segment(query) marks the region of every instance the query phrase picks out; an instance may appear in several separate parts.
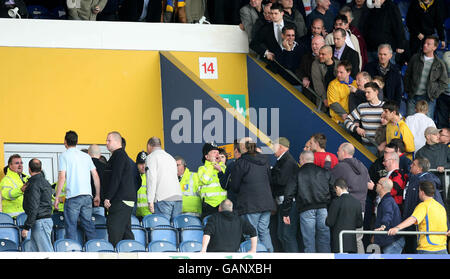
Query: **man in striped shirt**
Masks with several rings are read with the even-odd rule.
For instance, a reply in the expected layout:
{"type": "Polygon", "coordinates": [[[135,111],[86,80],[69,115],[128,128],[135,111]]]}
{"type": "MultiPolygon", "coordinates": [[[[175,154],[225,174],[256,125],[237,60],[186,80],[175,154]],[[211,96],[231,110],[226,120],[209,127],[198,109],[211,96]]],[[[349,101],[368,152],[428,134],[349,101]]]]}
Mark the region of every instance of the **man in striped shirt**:
{"type": "Polygon", "coordinates": [[[364,85],[364,89],[367,102],[361,104],[348,115],[344,123],[345,127],[350,131],[356,133],[361,136],[362,142],[365,147],[373,153],[377,155],[377,149],[374,138],[377,129],[381,124],[381,115],[383,112],[383,107],[384,102],[379,100],[378,95],[380,88],[375,82],[369,82],[364,85]]]}

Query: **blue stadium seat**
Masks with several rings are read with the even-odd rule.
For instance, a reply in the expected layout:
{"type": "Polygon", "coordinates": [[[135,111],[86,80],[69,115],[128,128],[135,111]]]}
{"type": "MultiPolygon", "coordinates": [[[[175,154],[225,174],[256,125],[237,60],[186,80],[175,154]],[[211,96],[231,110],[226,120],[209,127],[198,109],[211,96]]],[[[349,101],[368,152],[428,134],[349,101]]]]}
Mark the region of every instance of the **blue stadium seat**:
{"type": "Polygon", "coordinates": [[[96,239],[102,239],[108,241],[108,235],[106,221],[106,217],[102,215],[97,214],[93,214],[92,216],[92,220],[93,220],[95,225],[96,239]]]}
{"type": "Polygon", "coordinates": [[[98,226],[98,228],[96,225],[95,230],[96,235],[95,239],[102,239],[108,241],[108,234],[107,227],[98,226]]]}
{"type": "Polygon", "coordinates": [[[159,226],[161,227],[154,228],[149,231],[149,242],[160,241],[162,240],[170,242],[176,245],[178,244],[177,231],[177,230],[171,227],[165,227],[159,226]]]}
{"type": "MultiPolygon", "coordinates": [[[[251,242],[250,240],[246,240],[240,244],[240,247],[239,252],[243,252],[244,253],[248,252],[251,248],[251,242]]],[[[258,240],[256,252],[268,252],[266,247],[261,243],[258,240]]]]}
{"type": "Polygon", "coordinates": [[[146,250],[144,245],[139,242],[135,240],[122,240],[118,242],[116,246],[116,251],[119,252],[145,252],[146,250]]]}
{"type": "Polygon", "coordinates": [[[200,252],[202,248],[202,243],[197,241],[184,241],[180,243],[180,247],[179,248],[180,252],[200,252]]]}
{"type": "Polygon", "coordinates": [[[1,223],[0,226],[0,239],[5,239],[15,242],[17,247],[18,247],[20,243],[20,232],[19,227],[14,224],[9,224],[1,223]]]}
{"type": "Polygon", "coordinates": [[[17,252],[19,251],[18,244],[15,242],[11,240],[7,239],[0,239],[0,252],[17,252]]]}
{"type": "Polygon", "coordinates": [[[153,241],[149,243],[148,247],[148,251],[151,252],[177,252],[177,250],[176,245],[170,242],[166,241],[153,241]]]}
{"type": "MultiPolygon", "coordinates": [[[[54,242],[58,241],[59,240],[65,239],[65,228],[54,228],[53,231],[53,236],[54,242]]],[[[77,237],[76,241],[77,241],[82,244],[84,243],[84,233],[81,228],[77,228],[77,237]]]]}
{"type": "MultiPolygon", "coordinates": [[[[26,213],[20,213],[16,218],[16,223],[19,228],[20,232],[20,236],[23,229],[24,224],[27,218],[27,217],[26,213]]],[[[26,239],[30,239],[31,231],[30,229],[29,231],[26,239]]],[[[23,241],[22,237],[21,240],[22,241],[23,241]]]]}
{"type": "Polygon", "coordinates": [[[135,240],[146,246],[148,242],[147,239],[147,232],[143,227],[135,225],[132,225],[131,229],[134,235],[135,240]]]}
{"type": "Polygon", "coordinates": [[[187,227],[183,228],[180,232],[180,242],[191,241],[193,241],[202,242],[203,236],[203,228],[201,227],[196,226],[194,227],[187,227]]]}
{"type": "Polygon", "coordinates": [[[50,12],[47,8],[41,5],[30,5],[26,7],[29,14],[29,17],[33,19],[56,19],[50,12]]]}
{"type": "Polygon", "coordinates": [[[201,227],[202,226],[202,222],[201,219],[195,216],[189,215],[180,215],[176,217],[175,217],[173,221],[173,226],[178,229],[179,229],[190,226],[189,227],[197,226],[201,227]]]}
{"type": "Polygon", "coordinates": [[[27,214],[26,213],[23,213],[19,214],[16,218],[16,222],[17,226],[22,227],[24,224],[27,218],[27,214]]]}
{"type": "Polygon", "coordinates": [[[151,214],[144,217],[142,223],[144,228],[148,229],[150,228],[154,228],[158,226],[171,226],[170,220],[165,217],[164,215],[158,214],[151,214]]]}
{"type": "Polygon", "coordinates": [[[131,225],[137,225],[141,226],[141,224],[139,220],[135,215],[131,215],[131,225]]]}
{"type": "Polygon", "coordinates": [[[77,241],[70,239],[60,239],[56,241],[55,240],[54,247],[55,252],[82,252],[82,245],[77,241]]]}
{"type": "Polygon", "coordinates": [[[53,226],[57,228],[63,228],[65,224],[65,222],[63,212],[54,212],[52,215],[53,226]]]}
{"type": "Polygon", "coordinates": [[[15,224],[14,219],[12,217],[5,213],[0,212],[0,223],[7,224],[15,224]]]}
{"type": "Polygon", "coordinates": [[[94,221],[95,226],[106,226],[106,217],[98,214],[92,214],[92,218],[91,216],[93,223],[94,221]]]}
{"type": "Polygon", "coordinates": [[[94,239],[87,241],[84,246],[84,251],[87,252],[115,252],[115,250],[112,244],[109,242],[103,239],[94,239]]]}

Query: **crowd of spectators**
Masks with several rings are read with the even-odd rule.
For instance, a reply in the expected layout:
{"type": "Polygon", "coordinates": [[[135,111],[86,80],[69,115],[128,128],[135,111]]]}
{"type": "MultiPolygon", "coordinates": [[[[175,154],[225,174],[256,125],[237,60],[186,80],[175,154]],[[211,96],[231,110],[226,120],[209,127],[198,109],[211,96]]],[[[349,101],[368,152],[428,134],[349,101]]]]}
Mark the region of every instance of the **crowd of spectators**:
{"type": "MultiPolygon", "coordinates": [[[[290,140],[281,137],[274,144],[275,166],[269,166],[269,161],[249,138],[235,143],[233,161],[220,160],[220,150],[210,143],[203,147],[203,163],[193,177],[183,178],[189,163],[162,150],[159,139],[149,139],[147,157],[137,189],[145,188],[140,202],[138,195],[127,200],[127,218],[135,201],[143,206],[145,214],[164,212],[173,220],[175,214],[186,213],[185,195],[195,199],[189,205],[198,204],[186,212],[203,218],[218,213],[220,204],[228,197],[234,205],[235,213],[252,225],[258,238],[270,252],[338,252],[337,235],[342,229],[389,231],[388,235],[368,237],[361,234],[344,237],[344,251],[362,253],[370,243],[378,244],[384,253],[447,252],[446,236],[403,237],[395,234],[401,229],[416,230],[411,224],[418,225],[418,231],[447,231],[449,197],[446,170],[450,169],[449,107],[450,89],[449,82],[450,54],[446,49],[444,22],[447,7],[444,0],[413,0],[405,10],[404,25],[399,7],[405,3],[389,0],[365,1],[357,0],[352,2],[323,0],[309,1],[277,0],[169,1],[103,0],[95,1],[71,0],[66,2],[51,1],[46,4],[48,9],[64,7],[56,17],[83,20],[105,20],[194,23],[201,21],[203,16],[212,24],[238,25],[248,33],[250,52],[266,62],[269,69],[279,74],[302,91],[324,113],[363,144],[377,159],[368,169],[354,157],[355,147],[348,142],[343,142],[335,154],[326,150],[326,134],[314,134],[305,144],[298,162],[289,153],[290,140]],[[179,181],[186,183],[181,193],[159,187],[161,176],[158,164],[169,165],[174,191],[179,186],[175,181],[175,160],[179,181]],[[425,218],[428,209],[432,213],[425,218]]],[[[22,174],[21,159],[18,155],[10,158],[1,184],[3,211],[15,216],[22,211],[23,186],[28,178],[22,174]]],[[[33,7],[43,1],[8,0],[0,3],[3,18],[8,16],[8,10],[17,6],[22,17],[34,18],[33,7]]],[[[102,198],[103,206],[108,210],[112,204],[102,198]]],[[[64,181],[58,184],[56,201],[63,185],[64,181]]],[[[101,193],[96,184],[91,193],[101,193]]],[[[107,165],[110,172],[115,171],[111,162],[107,165]]],[[[98,205],[98,196],[93,202],[98,205]]]]}
{"type": "Polygon", "coordinates": [[[235,140],[232,158],[213,143],[205,143],[202,152],[203,164],[194,172],[187,168],[188,163],[179,155],[173,157],[161,148],[161,141],[155,137],[148,139],[147,152],[141,151],[134,162],[125,152],[125,141],[118,132],[108,133],[107,146],[112,155],[109,160],[99,159],[98,145],[93,145],[84,153],[76,148],[77,136],[74,131],[69,131],[64,142],[67,149],[60,157],[58,181],[53,187],[46,181],[40,161],[36,159],[29,161],[30,177],[24,173],[22,158],[18,153],[11,156],[5,169],[5,176],[0,182],[2,201],[1,211],[15,218],[25,212],[27,216],[22,234],[23,239],[31,229],[31,238],[37,251],[51,251],[52,211],[64,212],[66,237],[79,241],[74,225],[79,216],[88,241],[96,238],[91,217],[94,213],[106,216],[109,241],[115,245],[122,240],[135,239],[130,226],[131,214],[142,220],[150,214],[160,214],[172,221],[181,214],[196,216],[207,224],[204,230],[203,251],[228,251],[226,243],[234,243],[229,248],[234,247],[249,237],[252,243],[251,251],[255,251],[257,242],[269,252],[320,253],[340,252],[339,233],[343,230],[357,231],[344,237],[343,248],[345,253],[364,253],[371,243],[380,245],[382,253],[447,253],[447,237],[433,236],[433,246],[426,240],[430,236],[415,237],[397,235],[398,230],[447,233],[449,197],[445,171],[450,169],[449,129],[438,129],[430,125],[424,132],[426,144],[412,161],[405,154],[405,145],[401,139],[394,139],[384,147],[378,159],[368,168],[355,157],[355,146],[349,142],[343,142],[335,154],[327,150],[327,136],[321,133],[311,135],[297,161],[290,152],[291,142],[283,136],[272,143],[273,155],[264,155],[251,138],[235,140]],[[371,238],[357,230],[386,231],[385,235],[377,235],[371,238]],[[228,234],[220,233],[219,227],[227,227],[228,234]],[[271,166],[270,156],[276,157],[276,163],[271,166]],[[431,214],[426,218],[423,214],[428,208],[431,214]]]}

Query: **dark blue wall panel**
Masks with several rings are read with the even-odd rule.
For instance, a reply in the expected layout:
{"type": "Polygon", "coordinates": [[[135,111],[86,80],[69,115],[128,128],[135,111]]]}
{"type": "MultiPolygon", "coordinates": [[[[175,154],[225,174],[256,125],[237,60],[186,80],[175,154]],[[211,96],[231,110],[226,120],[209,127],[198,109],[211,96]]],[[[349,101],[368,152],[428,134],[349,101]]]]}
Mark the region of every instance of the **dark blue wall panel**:
{"type": "MultiPolygon", "coordinates": [[[[234,139],[241,135],[256,138],[248,129],[235,119],[218,103],[207,93],[185,74],[180,70],[163,55],[161,53],[161,73],[163,114],[164,144],[165,150],[174,156],[177,155],[181,156],[186,160],[188,167],[194,171],[202,164],[202,148],[205,142],[209,140],[203,136],[203,131],[207,130],[211,122],[215,121],[222,122],[223,131],[218,130],[206,135],[218,133],[223,135],[220,140],[215,141],[216,145],[232,144],[234,139]],[[176,127],[180,125],[181,117],[173,117],[173,115],[182,115],[177,112],[185,112],[189,114],[191,126],[189,130],[182,131],[176,127]],[[174,130],[178,132],[182,135],[187,133],[191,135],[188,140],[180,142],[176,132],[174,137],[173,134],[174,130]],[[221,118],[210,117],[206,117],[205,120],[201,120],[210,110],[221,114],[221,118]],[[227,125],[234,128],[226,132],[227,125]],[[201,109],[194,110],[194,107],[200,108],[201,105],[201,109]]],[[[259,146],[264,147],[261,142],[257,141],[259,146]]]]}
{"type": "MultiPolygon", "coordinates": [[[[298,158],[305,144],[312,134],[320,132],[327,136],[327,145],[326,150],[336,154],[339,145],[347,140],[343,136],[330,126],[302,102],[291,93],[263,69],[251,58],[247,56],[249,101],[250,106],[256,109],[263,108],[279,108],[279,135],[287,138],[291,141],[291,146],[290,150],[294,158],[298,158]]],[[[363,154],[359,151],[356,151],[355,157],[362,161],[368,168],[372,162],[363,154]]],[[[267,133],[270,135],[270,127],[267,133]]]]}

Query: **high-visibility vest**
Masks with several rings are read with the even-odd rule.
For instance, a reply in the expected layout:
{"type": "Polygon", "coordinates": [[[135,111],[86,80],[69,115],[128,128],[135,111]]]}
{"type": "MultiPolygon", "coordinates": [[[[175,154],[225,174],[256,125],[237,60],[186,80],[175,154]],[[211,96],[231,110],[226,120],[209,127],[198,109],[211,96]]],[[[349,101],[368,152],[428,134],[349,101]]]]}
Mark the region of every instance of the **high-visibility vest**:
{"type": "MultiPolygon", "coordinates": [[[[66,193],[66,189],[67,181],[65,181],[65,182],[62,189],[59,198],[60,196],[60,201],[58,205],[58,209],[56,209],[60,212],[64,212],[64,208],[66,193]],[[62,197],[62,202],[61,200],[62,197]]],[[[57,182],[54,183],[55,187],[55,192],[52,196],[53,205],[55,201],[55,196],[57,188],[57,182]]],[[[54,208],[53,206],[53,210],[55,210],[54,208]]]]}
{"type": "MultiPolygon", "coordinates": [[[[206,160],[204,165],[199,167],[198,172],[198,177],[200,182],[199,186],[199,190],[200,196],[204,202],[208,204],[213,207],[217,207],[222,201],[226,199],[227,195],[227,191],[222,188],[220,184],[220,181],[218,177],[218,171],[214,167],[212,163],[206,160]]],[[[219,163],[223,172],[225,172],[225,166],[223,163],[219,163]]]]}
{"type": "Polygon", "coordinates": [[[1,193],[2,199],[2,209],[3,213],[6,213],[13,217],[17,216],[24,211],[22,204],[23,204],[23,193],[21,189],[23,185],[27,182],[29,177],[25,175],[19,176],[19,174],[13,171],[8,168],[6,175],[0,182],[1,193]]]}
{"type": "Polygon", "coordinates": [[[144,173],[145,174],[141,174],[141,178],[142,182],[141,186],[137,192],[137,201],[136,216],[139,217],[144,217],[147,215],[151,214],[151,213],[148,207],[147,191],[146,180],[146,174],[144,173]]]}
{"type": "Polygon", "coordinates": [[[182,213],[195,213],[201,215],[202,211],[202,205],[200,195],[198,191],[199,181],[197,173],[192,172],[187,168],[186,168],[181,180],[180,179],[180,184],[182,192],[183,197],[182,198],[182,213]]]}

